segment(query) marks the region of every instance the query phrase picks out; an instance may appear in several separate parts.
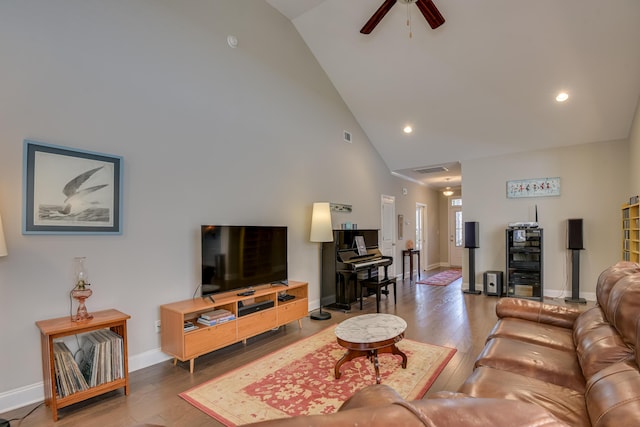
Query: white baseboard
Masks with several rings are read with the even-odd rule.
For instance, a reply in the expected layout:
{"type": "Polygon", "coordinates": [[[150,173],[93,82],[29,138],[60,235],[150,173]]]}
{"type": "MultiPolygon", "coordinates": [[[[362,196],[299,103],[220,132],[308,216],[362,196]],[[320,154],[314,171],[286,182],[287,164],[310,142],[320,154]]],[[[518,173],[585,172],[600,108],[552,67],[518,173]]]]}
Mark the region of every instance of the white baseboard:
{"type": "MultiPolygon", "coordinates": [[[[544,289],[544,298],[560,299],[564,300],[565,297],[569,297],[572,296],[565,291],[561,290],[544,289]]],[[[596,294],[592,292],[581,292],[580,297],[588,301],[596,301],[596,294]]],[[[462,283],[462,291],[469,289],[469,283],[462,283]]],[[[484,285],[476,283],[475,290],[482,290],[484,285]]]]}
{"type": "MultiPolygon", "coordinates": [[[[41,381],[36,383],[0,393],[0,413],[4,413],[16,409],[32,404],[44,401],[44,383],[41,381]]],[[[129,373],[171,359],[171,356],[166,355],[158,348],[130,357],[128,363],[129,373]]]]}
{"type": "Polygon", "coordinates": [[[41,381],[37,383],[0,393],[0,413],[7,412],[30,404],[42,402],[44,399],[44,393],[43,382],[41,381]]]}
{"type": "Polygon", "coordinates": [[[141,353],[129,358],[129,372],[133,372],[165,361],[173,358],[172,357],[162,352],[159,347],[155,349],[151,350],[141,353]]]}

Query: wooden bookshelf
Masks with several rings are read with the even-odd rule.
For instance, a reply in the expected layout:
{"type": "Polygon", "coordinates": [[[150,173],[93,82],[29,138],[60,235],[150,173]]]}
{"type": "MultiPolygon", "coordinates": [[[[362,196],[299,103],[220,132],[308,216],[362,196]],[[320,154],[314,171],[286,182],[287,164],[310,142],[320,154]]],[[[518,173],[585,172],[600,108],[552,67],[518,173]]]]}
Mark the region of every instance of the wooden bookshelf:
{"type": "Polygon", "coordinates": [[[114,309],[110,309],[91,313],[92,319],[76,322],[72,321],[70,316],[53,319],[37,321],[36,324],[41,334],[42,363],[44,382],[45,402],[51,409],[54,422],[58,420],[58,409],[74,404],[116,389],[123,388],[125,395],[129,395],[128,357],[126,323],[130,316],[114,309]],[[123,356],[124,370],[122,378],[62,397],[57,389],[55,373],[54,340],[67,336],[80,334],[100,329],[108,328],[123,338],[123,356]]]}
{"type": "Polygon", "coordinates": [[[235,292],[213,295],[213,301],[208,298],[196,298],[167,304],[160,306],[161,324],[161,345],[162,351],[174,357],[174,365],[178,360],[190,362],[189,372],[193,373],[195,359],[202,355],[270,330],[297,320],[300,328],[302,327],[301,319],[308,314],[308,283],[289,281],[287,286],[260,285],[254,288],[255,292],[252,296],[239,296],[235,292]],[[224,309],[234,314],[235,319],[222,323],[208,326],[197,323],[199,315],[215,309],[224,309]],[[273,301],[273,307],[244,316],[238,317],[240,303],[247,305],[264,301],[273,301]],[[196,330],[184,331],[184,321],[190,321],[196,326],[196,330]],[[282,292],[296,297],[286,301],[279,301],[278,296],[282,292]]]}
{"type": "Polygon", "coordinates": [[[637,204],[624,204],[621,209],[622,213],[622,259],[627,261],[640,262],[640,204],[636,203],[637,204]]]}

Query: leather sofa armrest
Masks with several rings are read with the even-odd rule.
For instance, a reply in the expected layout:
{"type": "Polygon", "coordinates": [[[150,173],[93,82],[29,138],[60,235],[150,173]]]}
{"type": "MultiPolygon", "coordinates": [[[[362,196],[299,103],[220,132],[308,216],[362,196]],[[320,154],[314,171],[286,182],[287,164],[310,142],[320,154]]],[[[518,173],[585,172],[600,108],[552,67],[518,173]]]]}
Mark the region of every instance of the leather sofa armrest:
{"type": "Polygon", "coordinates": [[[572,329],[576,318],[580,315],[581,311],[577,308],[543,303],[535,301],[517,298],[503,298],[496,304],[496,313],[499,318],[511,317],[541,323],[572,329]]]}
{"type": "Polygon", "coordinates": [[[412,427],[489,427],[569,427],[539,406],[526,402],[504,399],[465,397],[459,394],[452,398],[440,398],[417,400],[410,402],[403,400],[386,405],[345,409],[332,414],[293,417],[250,424],[255,427],[350,427],[356,426],[379,427],[397,426],[412,427]]]}
{"type": "Polygon", "coordinates": [[[383,384],[378,384],[365,387],[354,394],[346,401],[342,405],[338,411],[343,411],[356,408],[384,406],[390,404],[405,401],[393,388],[383,384]]]}

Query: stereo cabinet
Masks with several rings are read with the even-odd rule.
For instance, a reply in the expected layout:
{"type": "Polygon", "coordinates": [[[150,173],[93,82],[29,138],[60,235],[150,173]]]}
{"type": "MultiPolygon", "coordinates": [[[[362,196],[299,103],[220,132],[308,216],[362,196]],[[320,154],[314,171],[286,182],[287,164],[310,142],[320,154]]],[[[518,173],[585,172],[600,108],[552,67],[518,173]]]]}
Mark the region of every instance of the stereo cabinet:
{"type": "Polygon", "coordinates": [[[249,338],[297,320],[300,328],[302,328],[301,319],[308,315],[308,283],[289,281],[288,286],[278,285],[261,285],[253,288],[255,292],[249,296],[237,295],[238,291],[211,295],[213,298],[199,297],[163,305],[160,307],[161,327],[161,348],[163,352],[174,357],[174,365],[179,361],[190,361],[189,370],[193,374],[195,358],[240,341],[245,342],[249,338]],[[197,323],[200,315],[218,309],[224,309],[234,314],[234,319],[210,326],[197,323]],[[238,317],[240,307],[272,300],[274,306],[238,317]],[[280,293],[291,295],[293,299],[281,301],[277,298],[280,293]],[[197,329],[185,331],[185,322],[191,322],[197,329]]]}
{"type": "Polygon", "coordinates": [[[506,284],[507,296],[539,300],[542,301],[543,297],[543,230],[540,228],[510,228],[506,230],[506,269],[507,273],[506,284]]]}

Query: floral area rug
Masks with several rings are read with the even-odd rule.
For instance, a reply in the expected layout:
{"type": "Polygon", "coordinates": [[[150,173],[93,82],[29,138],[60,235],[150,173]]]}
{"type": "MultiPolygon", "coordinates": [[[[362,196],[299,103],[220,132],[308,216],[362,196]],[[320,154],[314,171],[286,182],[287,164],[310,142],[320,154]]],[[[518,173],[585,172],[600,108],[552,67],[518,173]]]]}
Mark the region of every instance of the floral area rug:
{"type": "Polygon", "coordinates": [[[420,284],[424,284],[438,286],[445,286],[462,277],[462,269],[449,269],[436,274],[428,278],[417,281],[416,283],[420,284]]]}
{"type": "MultiPolygon", "coordinates": [[[[232,426],[265,420],[302,415],[334,413],[355,391],[375,383],[375,372],[372,363],[365,357],[357,358],[342,365],[340,379],[334,378],[334,365],[347,351],[337,343],[333,326],[235,370],[206,382],[180,394],[182,398],[227,426],[232,426]]],[[[379,355],[381,382],[392,387],[407,400],[414,400],[423,396],[456,352],[454,349],[402,339],[396,346],[408,356],[407,369],[402,369],[400,356],[387,353],[379,355]]]]}

